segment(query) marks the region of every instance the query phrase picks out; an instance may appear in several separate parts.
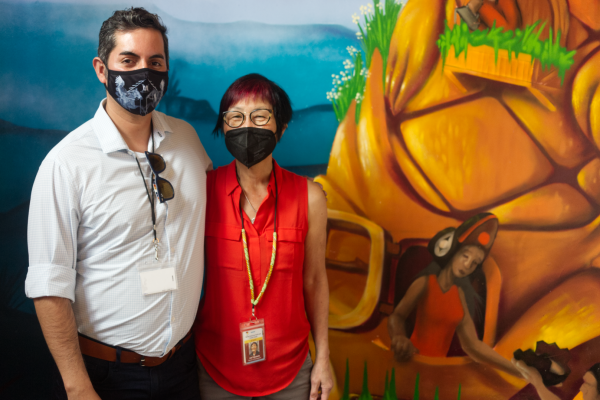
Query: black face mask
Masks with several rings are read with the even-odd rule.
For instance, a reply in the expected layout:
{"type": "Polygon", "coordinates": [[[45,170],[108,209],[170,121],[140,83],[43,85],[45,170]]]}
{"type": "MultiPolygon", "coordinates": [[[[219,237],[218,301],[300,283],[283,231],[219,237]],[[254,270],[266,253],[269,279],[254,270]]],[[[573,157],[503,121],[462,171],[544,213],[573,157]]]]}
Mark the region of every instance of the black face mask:
{"type": "Polygon", "coordinates": [[[147,68],[130,71],[115,71],[108,69],[108,78],[107,91],[124,109],[134,114],[144,116],[152,112],[156,107],[166,92],[168,85],[168,71],[162,72],[147,68]]]}
{"type": "Polygon", "coordinates": [[[267,129],[248,127],[229,130],[225,135],[225,143],[228,150],[235,158],[248,168],[262,161],[272,153],[276,146],[277,141],[273,132],[267,129]]]}

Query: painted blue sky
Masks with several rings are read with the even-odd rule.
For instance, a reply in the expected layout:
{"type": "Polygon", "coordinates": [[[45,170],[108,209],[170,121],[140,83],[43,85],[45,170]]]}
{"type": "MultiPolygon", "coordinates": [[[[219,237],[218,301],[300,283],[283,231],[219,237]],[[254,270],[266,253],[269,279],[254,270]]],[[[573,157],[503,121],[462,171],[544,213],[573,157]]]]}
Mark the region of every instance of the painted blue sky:
{"type": "Polygon", "coordinates": [[[132,5],[147,7],[155,6],[164,13],[181,20],[198,22],[225,23],[240,21],[252,21],[270,24],[298,25],[309,24],[338,24],[356,30],[351,18],[352,14],[360,14],[360,6],[372,2],[368,0],[305,0],[299,1],[281,0],[138,0],[132,3],[116,1],[96,0],[21,0],[18,2],[46,2],[63,3],[115,5],[115,9],[124,8],[132,5]]]}

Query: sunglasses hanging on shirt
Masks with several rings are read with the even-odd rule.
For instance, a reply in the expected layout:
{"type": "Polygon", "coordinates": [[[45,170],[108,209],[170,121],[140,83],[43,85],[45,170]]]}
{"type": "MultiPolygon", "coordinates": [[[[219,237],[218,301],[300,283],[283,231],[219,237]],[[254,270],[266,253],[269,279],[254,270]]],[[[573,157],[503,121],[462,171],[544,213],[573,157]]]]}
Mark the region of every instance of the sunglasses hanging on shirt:
{"type": "MultiPolygon", "coordinates": [[[[152,152],[145,151],[145,154],[152,171],[153,187],[157,198],[161,203],[170,200],[174,197],[174,189],[170,182],[158,176],[158,174],[164,171],[166,167],[166,163],[163,157],[158,154],[154,153],[155,148],[153,131],[151,135],[152,143],[152,152]]],[[[158,260],[158,251],[159,239],[157,238],[156,225],[156,218],[153,198],[150,193],[146,184],[145,178],[139,162],[136,156],[136,160],[151,207],[151,211],[153,227],[153,242],[155,253],[155,260],[158,260]]]]}
{"type": "Polygon", "coordinates": [[[160,202],[161,203],[170,200],[174,198],[174,190],[172,184],[164,178],[159,177],[159,174],[163,172],[166,167],[166,163],[164,159],[161,155],[151,152],[146,151],[145,154],[154,175],[153,183],[153,187],[156,195],[160,202]]]}

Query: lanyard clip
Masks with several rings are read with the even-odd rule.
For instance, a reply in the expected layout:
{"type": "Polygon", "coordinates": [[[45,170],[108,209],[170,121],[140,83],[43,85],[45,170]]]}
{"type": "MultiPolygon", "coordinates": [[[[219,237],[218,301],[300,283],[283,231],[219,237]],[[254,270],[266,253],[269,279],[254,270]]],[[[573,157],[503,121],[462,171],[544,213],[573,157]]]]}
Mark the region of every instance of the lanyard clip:
{"type": "Polygon", "coordinates": [[[158,248],[159,240],[157,239],[153,239],[155,254],[155,260],[158,261],[158,248]]]}
{"type": "Polygon", "coordinates": [[[252,316],[256,321],[257,319],[257,318],[255,314],[255,305],[252,305],[252,316]]]}

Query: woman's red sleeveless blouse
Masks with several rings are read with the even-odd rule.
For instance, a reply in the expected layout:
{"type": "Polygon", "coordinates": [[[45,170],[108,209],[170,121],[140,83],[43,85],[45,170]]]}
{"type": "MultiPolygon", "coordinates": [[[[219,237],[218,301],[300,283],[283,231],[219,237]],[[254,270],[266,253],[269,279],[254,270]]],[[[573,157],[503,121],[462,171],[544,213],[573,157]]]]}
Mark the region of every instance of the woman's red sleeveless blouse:
{"type": "Polygon", "coordinates": [[[419,302],[417,308],[415,326],[410,340],[419,351],[419,354],[432,357],[446,357],[451,345],[454,334],[457,327],[464,317],[464,312],[457,285],[453,285],[446,293],[442,292],[435,274],[428,275],[428,283],[426,293],[419,302]]]}
{"type": "Polygon", "coordinates": [[[308,196],[306,179],[281,168],[275,163],[268,187],[268,195],[260,206],[254,225],[243,213],[256,297],[260,292],[269,269],[272,250],[275,194],[274,177],[276,173],[278,192],[277,217],[277,250],[273,273],[261,301],[256,307],[256,317],[265,319],[266,361],[243,366],[240,323],[249,321],[251,314],[250,292],[241,236],[239,202],[242,191],[237,181],[235,162],[208,173],[207,182],[205,299],[194,327],[196,351],[208,374],[224,389],[234,394],[248,396],[263,396],[279,391],[290,384],[299,371],[307,356],[310,326],[305,313],[303,283],[304,244],[308,226],[307,206],[308,196]]]}

